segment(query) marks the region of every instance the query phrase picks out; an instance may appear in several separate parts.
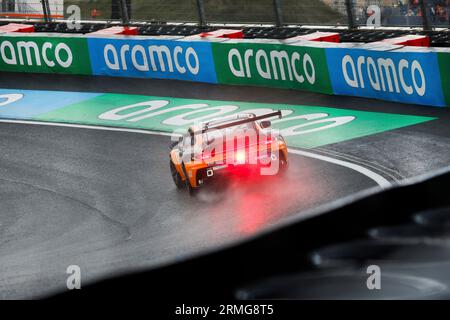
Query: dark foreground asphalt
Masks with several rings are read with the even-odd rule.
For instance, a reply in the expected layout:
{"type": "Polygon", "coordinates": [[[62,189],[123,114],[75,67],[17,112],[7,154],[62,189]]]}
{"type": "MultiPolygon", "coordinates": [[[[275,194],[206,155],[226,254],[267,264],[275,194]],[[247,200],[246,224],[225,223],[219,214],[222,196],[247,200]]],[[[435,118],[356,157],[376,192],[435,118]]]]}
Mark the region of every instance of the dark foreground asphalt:
{"type": "MultiPolygon", "coordinates": [[[[204,189],[194,198],[190,198],[185,190],[177,191],[171,180],[168,168],[169,138],[135,133],[101,131],[86,129],[0,123],[0,298],[22,298],[41,297],[56,291],[65,290],[67,265],[81,266],[83,284],[120,273],[151,268],[176,261],[244,239],[291,216],[301,217],[304,211],[374,186],[374,182],[362,174],[347,168],[319,160],[292,155],[288,175],[283,178],[232,181],[220,189],[204,189]]],[[[395,104],[368,100],[261,88],[228,87],[178,82],[132,80],[34,75],[25,76],[2,74],[0,88],[136,93],[176,97],[306,104],[388,112],[436,116],[440,120],[324,147],[313,151],[360,164],[391,179],[399,179],[424,173],[448,165],[450,157],[450,131],[448,110],[395,104]]]]}

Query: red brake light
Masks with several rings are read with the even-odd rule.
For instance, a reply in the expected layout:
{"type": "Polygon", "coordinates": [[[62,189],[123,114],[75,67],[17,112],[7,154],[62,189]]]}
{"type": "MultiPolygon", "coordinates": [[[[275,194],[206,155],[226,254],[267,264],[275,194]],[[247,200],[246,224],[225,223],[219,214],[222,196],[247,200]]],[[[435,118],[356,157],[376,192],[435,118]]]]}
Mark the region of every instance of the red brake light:
{"type": "Polygon", "coordinates": [[[238,164],[245,164],[246,157],[245,152],[244,150],[238,150],[235,157],[237,165],[238,164]]]}

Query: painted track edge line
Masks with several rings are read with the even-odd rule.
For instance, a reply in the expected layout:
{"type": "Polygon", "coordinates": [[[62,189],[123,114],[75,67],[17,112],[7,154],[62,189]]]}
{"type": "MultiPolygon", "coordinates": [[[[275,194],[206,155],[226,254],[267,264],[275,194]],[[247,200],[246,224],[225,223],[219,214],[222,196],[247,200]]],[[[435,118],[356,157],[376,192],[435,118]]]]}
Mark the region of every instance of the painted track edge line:
{"type": "MultiPolygon", "coordinates": [[[[154,131],[142,129],[122,128],[117,127],[89,125],[68,123],[50,122],[30,120],[0,119],[0,123],[23,124],[27,124],[49,126],[79,128],[97,130],[111,131],[135,133],[165,136],[173,136],[172,133],[158,131],[154,131]]],[[[393,185],[389,181],[380,175],[362,166],[349,162],[301,150],[289,148],[289,152],[299,155],[320,160],[342,166],[358,172],[364,175],[377,183],[382,188],[387,188],[393,185]]]]}
{"type": "Polygon", "coordinates": [[[387,188],[392,185],[389,181],[380,175],[360,165],[345,161],[309,152],[296,149],[288,148],[289,152],[307,157],[313,158],[346,167],[356,171],[368,177],[376,182],[379,186],[383,188],[387,188]]]}
{"type": "Polygon", "coordinates": [[[155,131],[144,129],[139,129],[127,128],[108,126],[103,126],[84,124],[70,123],[58,122],[46,121],[28,120],[6,119],[0,119],[0,123],[25,124],[48,126],[66,127],[87,129],[98,130],[110,131],[125,132],[146,134],[151,135],[155,135],[168,136],[170,137],[177,134],[167,132],[159,131],[155,131]]]}

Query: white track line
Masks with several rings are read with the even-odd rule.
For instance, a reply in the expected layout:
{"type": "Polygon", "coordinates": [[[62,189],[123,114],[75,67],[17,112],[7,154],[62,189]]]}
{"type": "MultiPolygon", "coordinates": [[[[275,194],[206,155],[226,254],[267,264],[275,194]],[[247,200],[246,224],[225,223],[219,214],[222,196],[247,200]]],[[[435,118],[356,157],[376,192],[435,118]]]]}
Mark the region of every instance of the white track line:
{"type": "Polygon", "coordinates": [[[0,119],[0,123],[26,124],[38,125],[63,127],[80,128],[98,130],[111,131],[126,132],[146,134],[153,135],[170,136],[174,135],[172,133],[157,131],[153,131],[142,129],[123,128],[117,127],[100,126],[79,124],[65,123],[50,122],[29,120],[4,119],[0,119]]]}
{"type": "MultiPolygon", "coordinates": [[[[168,136],[172,136],[172,133],[171,133],[138,129],[124,128],[101,126],[88,125],[65,123],[48,122],[8,119],[0,119],[0,123],[27,124],[49,126],[80,128],[97,130],[112,131],[136,133],[152,135],[168,136]]],[[[387,188],[392,185],[389,181],[380,175],[362,166],[349,162],[305,151],[290,148],[288,152],[295,154],[328,162],[348,168],[358,172],[375,181],[380,187],[387,188]]]]}
{"type": "Polygon", "coordinates": [[[293,149],[289,148],[289,153],[292,153],[303,156],[317,159],[335,164],[349,168],[358,172],[368,177],[376,182],[379,186],[383,188],[387,188],[392,185],[389,181],[380,175],[366,168],[356,164],[333,158],[326,156],[315,154],[310,152],[293,149]]]}

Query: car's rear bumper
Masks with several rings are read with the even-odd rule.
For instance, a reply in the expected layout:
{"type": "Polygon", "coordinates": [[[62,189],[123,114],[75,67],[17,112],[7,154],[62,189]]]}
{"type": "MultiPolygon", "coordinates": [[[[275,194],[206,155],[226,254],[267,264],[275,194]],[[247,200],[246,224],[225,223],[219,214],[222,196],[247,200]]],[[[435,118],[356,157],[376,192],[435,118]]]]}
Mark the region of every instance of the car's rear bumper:
{"type": "Polygon", "coordinates": [[[235,163],[229,164],[213,164],[203,168],[197,169],[197,186],[203,185],[214,179],[221,177],[225,177],[231,175],[237,175],[241,176],[250,175],[261,175],[261,168],[273,166],[273,163],[279,161],[280,154],[271,153],[269,154],[265,154],[258,157],[257,158],[255,163],[247,163],[239,164],[235,163]]]}

